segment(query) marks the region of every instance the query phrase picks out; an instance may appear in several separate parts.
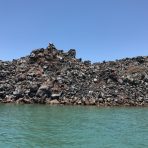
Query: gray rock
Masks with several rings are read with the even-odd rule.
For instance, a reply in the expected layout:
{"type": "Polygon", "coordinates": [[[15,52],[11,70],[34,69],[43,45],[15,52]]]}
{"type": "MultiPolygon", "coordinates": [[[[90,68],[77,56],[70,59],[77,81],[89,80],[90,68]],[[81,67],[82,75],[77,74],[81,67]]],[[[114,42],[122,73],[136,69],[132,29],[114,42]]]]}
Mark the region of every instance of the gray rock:
{"type": "Polygon", "coordinates": [[[41,97],[45,99],[46,98],[50,98],[51,96],[51,92],[49,86],[45,84],[44,84],[40,86],[36,94],[37,97],[41,97]]]}
{"type": "Polygon", "coordinates": [[[62,92],[56,94],[54,93],[52,93],[51,96],[52,99],[58,99],[62,96],[62,92]]]}
{"type": "Polygon", "coordinates": [[[74,49],[70,49],[68,52],[68,57],[75,58],[76,56],[76,50],[74,49]]]}

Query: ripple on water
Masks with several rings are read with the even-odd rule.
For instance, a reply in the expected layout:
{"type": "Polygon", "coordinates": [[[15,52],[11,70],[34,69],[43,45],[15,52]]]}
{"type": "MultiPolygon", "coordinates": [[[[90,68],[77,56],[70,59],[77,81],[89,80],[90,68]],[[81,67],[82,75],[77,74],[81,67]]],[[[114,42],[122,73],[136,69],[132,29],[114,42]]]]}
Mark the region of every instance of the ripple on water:
{"type": "Polygon", "coordinates": [[[4,147],[8,148],[19,147],[23,148],[34,147],[69,148],[106,148],[143,148],[147,148],[148,146],[148,108],[102,108],[94,107],[72,106],[57,106],[35,105],[28,105],[0,104],[0,147],[4,147]]]}

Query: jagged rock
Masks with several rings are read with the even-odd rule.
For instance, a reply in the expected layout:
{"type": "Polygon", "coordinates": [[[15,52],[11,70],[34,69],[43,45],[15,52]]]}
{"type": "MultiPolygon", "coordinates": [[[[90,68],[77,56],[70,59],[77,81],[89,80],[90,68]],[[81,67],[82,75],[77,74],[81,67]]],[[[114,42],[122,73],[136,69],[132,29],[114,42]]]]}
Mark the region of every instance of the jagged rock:
{"type": "Polygon", "coordinates": [[[4,98],[5,96],[5,91],[0,91],[0,98],[4,98]]]}
{"type": "Polygon", "coordinates": [[[76,56],[76,50],[74,49],[70,49],[68,52],[68,57],[75,58],[76,56]]]}
{"type": "Polygon", "coordinates": [[[84,61],[84,64],[88,66],[89,65],[91,64],[91,61],[87,60],[88,61],[84,61]]]}
{"type": "Polygon", "coordinates": [[[15,91],[13,91],[13,95],[17,98],[18,98],[22,97],[23,93],[23,90],[22,89],[18,87],[18,88],[15,89],[15,91]]]}
{"type": "Polygon", "coordinates": [[[0,102],[9,103],[15,102],[18,103],[39,103],[46,104],[44,103],[63,104],[86,105],[112,106],[110,105],[129,105],[133,106],[142,105],[148,105],[148,56],[142,57],[128,58],[120,60],[99,63],[95,63],[91,64],[91,61],[82,61],[82,59],[76,59],[76,49],[70,49],[67,53],[62,50],[58,50],[52,43],[49,43],[48,47],[44,49],[44,48],[37,49],[32,51],[30,55],[16,60],[11,61],[0,61],[0,102]]]}

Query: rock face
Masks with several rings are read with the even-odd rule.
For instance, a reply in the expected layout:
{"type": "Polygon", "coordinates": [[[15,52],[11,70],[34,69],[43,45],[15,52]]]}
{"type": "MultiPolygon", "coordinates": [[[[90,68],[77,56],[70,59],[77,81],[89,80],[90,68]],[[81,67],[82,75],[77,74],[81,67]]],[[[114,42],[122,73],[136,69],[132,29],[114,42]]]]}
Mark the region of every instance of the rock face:
{"type": "Polygon", "coordinates": [[[128,59],[130,58],[108,62],[90,64],[92,63],[89,61],[83,61],[80,59],[76,59],[76,50],[71,48],[68,52],[64,52],[61,50],[57,50],[53,44],[49,44],[49,46],[45,49],[43,48],[32,51],[29,56],[23,57],[17,60],[9,61],[0,61],[0,103],[9,103],[13,102],[20,103],[64,104],[81,105],[113,106],[127,105],[128,106],[141,106],[148,105],[148,57],[139,57],[128,59]]]}

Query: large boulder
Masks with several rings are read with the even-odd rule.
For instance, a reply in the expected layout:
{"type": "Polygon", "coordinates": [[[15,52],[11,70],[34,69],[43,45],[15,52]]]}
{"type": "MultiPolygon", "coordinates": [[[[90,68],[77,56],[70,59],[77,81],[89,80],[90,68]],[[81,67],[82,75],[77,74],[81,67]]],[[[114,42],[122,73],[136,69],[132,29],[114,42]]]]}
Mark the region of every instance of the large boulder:
{"type": "Polygon", "coordinates": [[[70,49],[67,54],[67,56],[71,58],[75,58],[76,56],[76,50],[74,49],[70,49]]]}
{"type": "Polygon", "coordinates": [[[49,85],[45,84],[42,84],[39,88],[36,94],[37,97],[48,98],[52,97],[51,96],[51,93],[49,85]]]}

